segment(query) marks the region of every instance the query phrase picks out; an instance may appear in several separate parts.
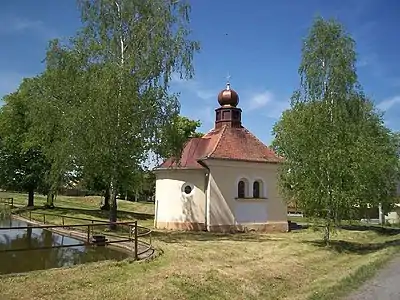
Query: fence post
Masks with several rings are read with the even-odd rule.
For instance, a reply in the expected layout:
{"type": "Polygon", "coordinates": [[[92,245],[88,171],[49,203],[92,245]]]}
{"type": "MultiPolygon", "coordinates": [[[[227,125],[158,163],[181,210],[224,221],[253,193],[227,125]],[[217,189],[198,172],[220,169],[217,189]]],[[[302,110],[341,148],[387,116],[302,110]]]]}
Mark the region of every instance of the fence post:
{"type": "Polygon", "coordinates": [[[31,211],[29,211],[29,219],[31,222],[31,211]]]}
{"type": "Polygon", "coordinates": [[[152,242],[152,232],[150,229],[149,234],[149,243],[151,246],[152,242]]]}
{"type": "Polygon", "coordinates": [[[43,222],[45,225],[46,221],[46,220],[45,216],[47,215],[43,214],[43,222]]]}
{"type": "MultiPolygon", "coordinates": [[[[65,226],[65,220],[63,215],[62,218],[62,225],[65,226]]],[[[63,226],[63,228],[64,228],[64,227],[63,226]]]]}
{"type": "Polygon", "coordinates": [[[13,208],[14,207],[13,202],[13,198],[11,198],[11,208],[13,208]]]}
{"type": "Polygon", "coordinates": [[[134,224],[135,224],[134,237],[134,246],[135,252],[134,256],[135,260],[138,260],[138,232],[137,221],[135,221],[134,224]]]}
{"type": "Polygon", "coordinates": [[[91,242],[90,241],[90,225],[88,225],[87,230],[87,243],[91,242]]]}

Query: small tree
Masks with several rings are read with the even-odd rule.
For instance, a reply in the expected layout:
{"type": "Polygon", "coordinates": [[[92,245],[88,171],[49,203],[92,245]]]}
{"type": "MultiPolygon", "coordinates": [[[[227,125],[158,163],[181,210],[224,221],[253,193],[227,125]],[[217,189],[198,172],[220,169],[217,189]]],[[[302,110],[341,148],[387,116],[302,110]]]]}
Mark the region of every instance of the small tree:
{"type": "Polygon", "coordinates": [[[200,137],[204,135],[196,131],[198,127],[202,126],[200,120],[192,120],[184,116],[176,115],[170,122],[160,127],[155,145],[156,145],[156,153],[161,159],[165,159],[171,157],[179,157],[182,151],[184,146],[189,139],[193,137],[200,137]]]}
{"type": "Polygon", "coordinates": [[[375,204],[382,202],[388,205],[392,202],[396,176],[397,157],[396,142],[388,129],[383,125],[382,118],[374,109],[373,105],[362,92],[358,83],[355,65],[356,61],[355,43],[340,24],[332,20],[326,21],[317,17],[303,45],[302,59],[299,71],[301,78],[301,88],[293,94],[290,109],[283,113],[281,120],[274,127],[275,138],[273,145],[277,152],[286,159],[280,171],[280,184],[282,192],[287,198],[296,202],[308,216],[322,218],[324,225],[324,241],[328,243],[333,229],[343,220],[355,217],[359,206],[367,204],[375,204]]]}

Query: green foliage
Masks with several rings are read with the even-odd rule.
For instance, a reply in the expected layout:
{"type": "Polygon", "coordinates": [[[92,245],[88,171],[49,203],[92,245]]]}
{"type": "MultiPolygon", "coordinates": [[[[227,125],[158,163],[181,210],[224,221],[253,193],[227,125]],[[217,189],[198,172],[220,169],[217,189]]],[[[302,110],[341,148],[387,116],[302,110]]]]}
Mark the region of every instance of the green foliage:
{"type": "Polygon", "coordinates": [[[114,206],[113,213],[116,213],[116,191],[132,189],[132,185],[147,185],[142,165],[150,153],[172,151],[171,142],[167,142],[161,147],[159,136],[162,131],[162,141],[173,141],[174,146],[186,140],[186,136],[199,125],[195,121],[192,125],[186,118],[188,128],[177,127],[178,133],[170,129],[170,124],[176,124],[180,108],[177,94],[169,94],[169,83],[173,73],[190,79],[194,72],[192,64],[193,56],[199,49],[199,43],[190,39],[189,17],[190,5],[184,1],[142,1],[138,0],[126,1],[100,1],[78,0],[83,25],[74,37],[63,43],[57,39],[50,41],[46,57],[46,69],[40,76],[24,81],[18,91],[5,99],[6,104],[1,111],[0,146],[0,182],[2,186],[23,190],[38,189],[48,194],[48,205],[52,206],[54,196],[60,187],[68,185],[71,180],[79,178],[96,190],[111,190],[114,206]],[[182,134],[185,138],[177,138],[175,134],[182,134]]]}
{"type": "Polygon", "coordinates": [[[86,81],[87,77],[87,71],[82,68],[83,57],[71,49],[62,45],[58,39],[50,41],[46,57],[46,70],[41,76],[36,90],[35,101],[32,101],[32,112],[33,126],[31,130],[31,138],[42,145],[43,151],[51,162],[51,168],[47,175],[46,180],[48,184],[46,193],[49,195],[49,206],[53,205],[52,200],[54,195],[60,187],[68,185],[72,180],[76,179],[77,165],[77,151],[74,139],[78,130],[85,130],[81,127],[77,128],[78,117],[76,111],[82,101],[88,96],[89,82],[86,81]],[[47,115],[47,119],[42,117],[47,115]]]}
{"type": "Polygon", "coordinates": [[[156,154],[164,159],[171,157],[180,157],[180,155],[186,142],[193,137],[201,137],[204,135],[202,133],[196,132],[196,129],[202,125],[199,120],[195,121],[183,116],[176,115],[171,121],[160,129],[160,138],[157,144],[158,148],[156,154]]]}
{"type": "Polygon", "coordinates": [[[283,113],[281,120],[274,127],[275,138],[273,145],[277,152],[285,158],[280,174],[280,182],[282,193],[288,200],[296,202],[309,217],[322,217],[325,225],[324,240],[329,241],[331,231],[344,219],[350,219],[358,216],[359,207],[370,205],[377,206],[380,202],[388,210],[393,203],[393,198],[398,177],[398,140],[383,124],[382,116],[375,111],[373,104],[360,90],[355,67],[356,57],[354,47],[355,43],[339,23],[317,18],[304,42],[302,61],[299,70],[301,78],[301,88],[293,94],[290,109],[283,113]]]}
{"type": "Polygon", "coordinates": [[[179,112],[179,102],[177,96],[168,92],[169,84],[172,74],[177,73],[186,78],[193,77],[192,57],[199,48],[198,42],[190,40],[189,20],[190,6],[184,1],[118,1],[92,1],[80,0],[79,5],[83,26],[69,44],[62,44],[55,40],[49,49],[47,58],[46,85],[50,93],[46,100],[48,109],[55,108],[55,114],[61,114],[61,131],[55,130],[59,149],[67,139],[73,147],[66,147],[72,158],[62,154],[60,159],[55,160],[63,166],[71,162],[88,178],[96,179],[96,186],[110,187],[112,198],[111,220],[116,220],[116,197],[118,189],[124,189],[136,182],[149,153],[156,152],[159,130],[171,122],[179,112]]]}
{"type": "Polygon", "coordinates": [[[50,168],[49,162],[45,156],[40,145],[31,141],[29,137],[29,132],[32,126],[30,115],[31,108],[30,103],[30,96],[36,79],[27,79],[22,82],[20,88],[15,92],[3,98],[5,103],[0,112],[0,186],[8,189],[34,192],[32,191],[42,188],[45,183],[45,177],[50,168]]]}

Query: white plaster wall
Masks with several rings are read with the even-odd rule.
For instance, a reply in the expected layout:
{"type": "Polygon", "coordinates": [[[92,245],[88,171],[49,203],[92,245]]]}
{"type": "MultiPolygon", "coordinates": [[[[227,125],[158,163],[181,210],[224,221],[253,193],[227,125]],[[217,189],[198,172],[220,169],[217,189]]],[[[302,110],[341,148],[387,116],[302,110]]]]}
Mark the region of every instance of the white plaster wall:
{"type": "Polygon", "coordinates": [[[277,179],[278,171],[278,165],[274,164],[258,163],[217,160],[206,160],[205,163],[210,167],[209,194],[209,225],[231,225],[249,223],[283,222],[287,221],[287,207],[278,191],[278,183],[277,179]],[[237,199],[237,183],[242,178],[246,178],[249,182],[248,195],[252,197],[252,185],[254,181],[260,179],[263,181],[262,194],[263,199],[237,199]]]}
{"type": "Polygon", "coordinates": [[[193,222],[204,223],[205,219],[205,170],[174,170],[156,171],[156,190],[155,197],[156,203],[155,222],[193,222]],[[188,196],[182,192],[182,187],[186,182],[192,185],[193,189],[192,193],[188,196]]]}
{"type": "Polygon", "coordinates": [[[247,200],[237,200],[235,204],[235,219],[238,224],[250,224],[248,223],[257,224],[262,224],[268,222],[267,205],[266,201],[262,200],[251,200],[245,199],[247,200]]]}

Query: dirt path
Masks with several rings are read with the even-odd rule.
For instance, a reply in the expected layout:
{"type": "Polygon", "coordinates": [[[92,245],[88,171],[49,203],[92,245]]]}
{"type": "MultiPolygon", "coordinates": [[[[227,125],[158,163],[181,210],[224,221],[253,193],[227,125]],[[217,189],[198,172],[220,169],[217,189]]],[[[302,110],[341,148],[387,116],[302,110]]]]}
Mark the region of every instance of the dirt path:
{"type": "Polygon", "coordinates": [[[398,256],[393,260],[372,279],[368,281],[358,290],[346,298],[346,300],[400,300],[400,256],[398,256]]]}

